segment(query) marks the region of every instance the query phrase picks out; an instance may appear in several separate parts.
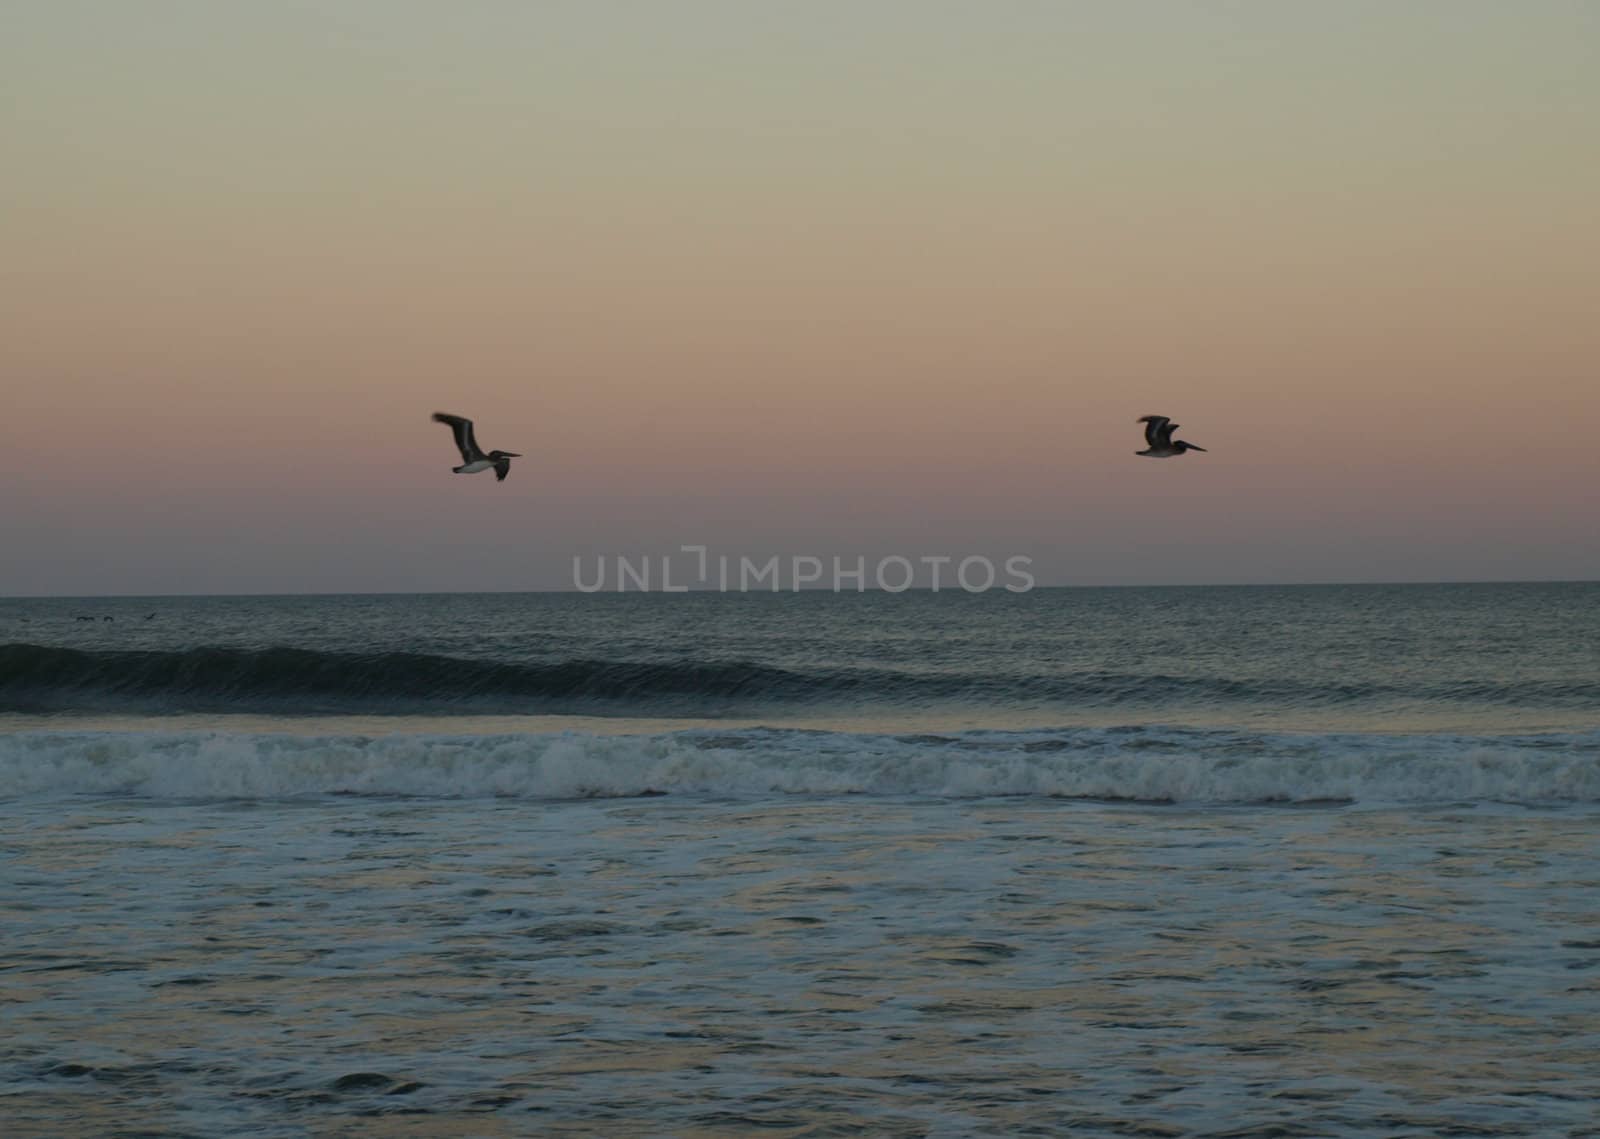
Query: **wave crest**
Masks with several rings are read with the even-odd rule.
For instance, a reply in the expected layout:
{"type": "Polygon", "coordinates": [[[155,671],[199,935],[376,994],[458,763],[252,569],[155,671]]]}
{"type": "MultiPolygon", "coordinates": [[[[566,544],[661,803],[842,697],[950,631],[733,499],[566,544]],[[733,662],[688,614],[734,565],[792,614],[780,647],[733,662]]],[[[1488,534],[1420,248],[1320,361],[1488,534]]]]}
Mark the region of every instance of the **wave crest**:
{"type": "Polygon", "coordinates": [[[0,712],[128,711],[160,714],[190,712],[386,713],[614,713],[715,715],[729,709],[837,703],[1042,705],[1056,703],[1081,707],[1260,706],[1324,709],[1387,701],[1587,709],[1600,703],[1600,684],[1531,680],[1515,682],[1453,681],[1415,688],[1367,683],[1330,684],[1282,677],[1235,677],[1093,670],[1053,673],[968,673],[877,668],[785,668],[742,661],[691,659],[660,661],[581,659],[547,662],[470,659],[415,653],[349,653],[289,648],[243,649],[210,645],[175,651],[91,650],[12,644],[0,646],[0,712]]]}

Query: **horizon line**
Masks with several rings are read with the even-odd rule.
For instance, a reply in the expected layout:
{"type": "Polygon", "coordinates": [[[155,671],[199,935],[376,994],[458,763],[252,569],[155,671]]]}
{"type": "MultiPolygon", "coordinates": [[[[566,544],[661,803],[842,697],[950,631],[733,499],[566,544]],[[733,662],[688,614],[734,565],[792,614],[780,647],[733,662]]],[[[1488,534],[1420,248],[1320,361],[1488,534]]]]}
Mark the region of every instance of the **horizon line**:
{"type": "MultiPolygon", "coordinates": [[[[737,590],[698,588],[668,591],[635,589],[583,591],[572,587],[517,590],[476,589],[454,590],[407,590],[250,592],[33,594],[0,594],[0,601],[65,600],[118,600],[278,598],[504,596],[581,596],[596,597],[708,595],[717,596],[779,596],[799,594],[837,594],[841,595],[968,594],[973,592],[958,587],[934,589],[927,586],[913,586],[899,591],[879,589],[843,590],[824,588],[737,590]]],[[[1469,585],[1600,585],[1600,578],[1531,578],[1489,579],[1465,578],[1436,580],[1382,579],[1336,581],[1246,582],[1090,583],[1037,585],[1026,591],[991,589],[986,593],[1012,593],[1018,596],[1046,590],[1310,588],[1350,588],[1386,586],[1423,587],[1469,585]]]]}

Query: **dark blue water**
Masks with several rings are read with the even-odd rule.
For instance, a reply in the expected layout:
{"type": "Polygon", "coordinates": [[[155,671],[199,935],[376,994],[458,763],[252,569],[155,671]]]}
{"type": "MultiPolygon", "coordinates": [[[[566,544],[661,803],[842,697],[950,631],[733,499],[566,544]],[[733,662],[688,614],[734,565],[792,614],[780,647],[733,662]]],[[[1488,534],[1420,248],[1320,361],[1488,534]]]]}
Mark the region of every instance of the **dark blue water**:
{"type": "Polygon", "coordinates": [[[514,715],[758,720],[778,725],[820,719],[984,726],[1172,724],[1371,730],[1577,730],[1600,727],[1600,583],[1286,587],[1055,589],[1025,593],[577,595],[566,594],[0,600],[0,713],[514,715]]]}

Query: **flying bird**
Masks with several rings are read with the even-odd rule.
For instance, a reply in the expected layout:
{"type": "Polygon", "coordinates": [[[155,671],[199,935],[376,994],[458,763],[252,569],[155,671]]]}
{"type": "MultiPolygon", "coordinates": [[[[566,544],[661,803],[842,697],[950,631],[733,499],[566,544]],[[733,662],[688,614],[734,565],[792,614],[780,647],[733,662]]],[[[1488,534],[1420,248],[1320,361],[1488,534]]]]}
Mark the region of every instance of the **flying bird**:
{"type": "Polygon", "coordinates": [[[450,425],[455,443],[461,454],[463,461],[462,465],[452,468],[454,473],[477,473],[493,467],[497,481],[502,481],[508,476],[510,459],[521,456],[517,453],[493,450],[486,453],[479,446],[475,439],[473,423],[470,419],[437,411],[432,416],[433,421],[450,425]]]}
{"type": "Polygon", "coordinates": [[[1168,417],[1152,415],[1140,416],[1137,421],[1145,424],[1145,437],[1148,449],[1134,453],[1142,456],[1162,458],[1180,456],[1190,450],[1205,452],[1205,448],[1181,440],[1173,441],[1172,435],[1179,425],[1172,423],[1168,417]]]}

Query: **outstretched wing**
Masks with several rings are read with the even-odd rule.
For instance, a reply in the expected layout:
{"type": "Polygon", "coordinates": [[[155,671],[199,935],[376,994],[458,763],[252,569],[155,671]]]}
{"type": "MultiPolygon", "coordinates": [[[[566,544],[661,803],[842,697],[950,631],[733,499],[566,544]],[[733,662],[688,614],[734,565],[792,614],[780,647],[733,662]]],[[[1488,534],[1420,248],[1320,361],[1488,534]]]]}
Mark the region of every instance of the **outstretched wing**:
{"type": "Polygon", "coordinates": [[[1174,428],[1168,417],[1153,415],[1140,416],[1137,421],[1145,424],[1145,438],[1148,447],[1153,448],[1164,447],[1170,444],[1171,434],[1174,428]]]}
{"type": "Polygon", "coordinates": [[[502,458],[495,461],[494,466],[497,481],[503,481],[507,476],[509,472],[509,458],[502,458]]]}
{"type": "Polygon", "coordinates": [[[463,458],[463,463],[469,463],[486,458],[476,442],[472,421],[463,417],[437,412],[432,415],[433,421],[449,425],[452,430],[455,442],[463,458]]]}

